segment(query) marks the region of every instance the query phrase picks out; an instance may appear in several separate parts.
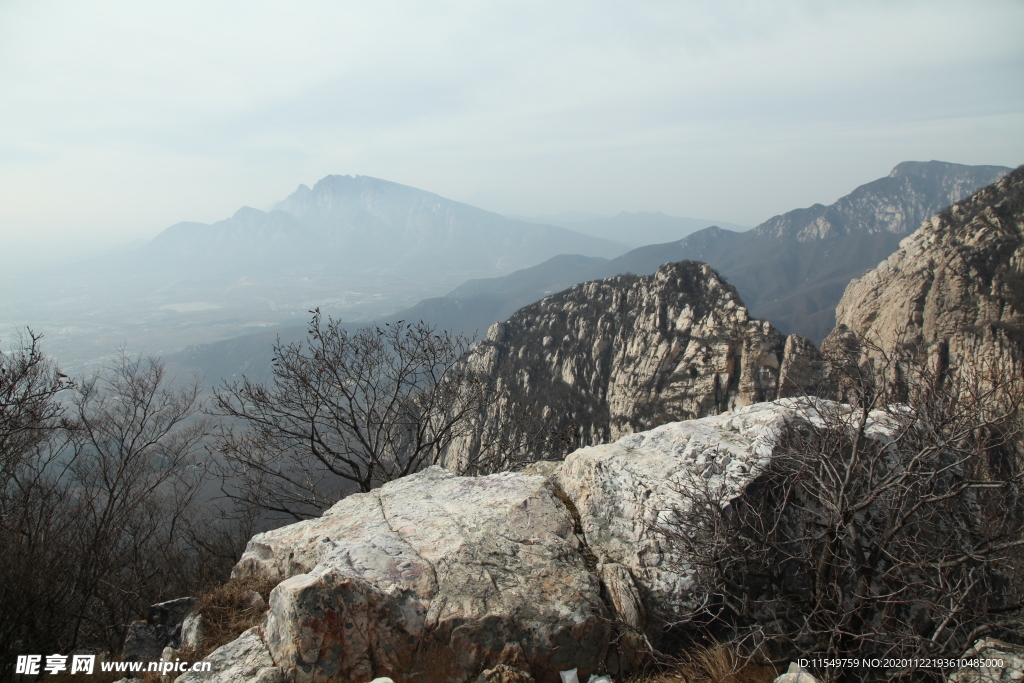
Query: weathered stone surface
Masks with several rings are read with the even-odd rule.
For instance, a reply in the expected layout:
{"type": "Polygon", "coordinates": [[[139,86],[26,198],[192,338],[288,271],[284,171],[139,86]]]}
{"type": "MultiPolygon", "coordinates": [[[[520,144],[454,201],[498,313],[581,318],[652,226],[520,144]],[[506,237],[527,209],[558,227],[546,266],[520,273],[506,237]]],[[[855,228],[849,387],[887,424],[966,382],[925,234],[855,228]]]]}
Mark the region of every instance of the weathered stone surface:
{"type": "Polygon", "coordinates": [[[121,657],[121,661],[153,661],[158,660],[165,645],[157,635],[155,627],[143,620],[139,620],[131,623],[128,627],[121,657]]]}
{"type": "Polygon", "coordinates": [[[647,610],[669,617],[685,614],[700,600],[700,589],[683,556],[676,556],[662,546],[657,526],[666,523],[668,510],[687,510],[688,502],[682,491],[696,477],[713,487],[720,487],[726,499],[739,495],[745,486],[768,463],[774,445],[786,421],[807,413],[804,402],[785,399],[741,408],[735,413],[664,425],[650,431],[626,436],[614,443],[581,449],[569,455],[550,475],[576,507],[588,546],[602,564],[613,563],[626,569],[648,600],[647,610]]]}
{"type": "Polygon", "coordinates": [[[617,646],[610,654],[607,667],[616,671],[630,671],[641,663],[642,654],[649,651],[649,642],[645,634],[647,626],[647,614],[638,588],[631,572],[625,566],[612,562],[606,562],[598,566],[598,571],[615,616],[619,622],[617,646]]]}
{"type": "Polygon", "coordinates": [[[194,609],[196,599],[192,597],[184,597],[152,605],[149,609],[148,621],[151,625],[163,627],[167,633],[176,632],[186,616],[194,609]]]}
{"type": "Polygon", "coordinates": [[[257,626],[246,631],[235,640],[219,648],[204,659],[212,664],[210,672],[188,672],[178,677],[175,683],[283,683],[282,669],[275,667],[268,649],[261,636],[257,626]]]}
{"type": "Polygon", "coordinates": [[[498,664],[523,665],[542,680],[573,664],[592,670],[602,662],[609,635],[609,610],[600,597],[600,583],[585,565],[572,518],[545,478],[536,475],[504,474],[473,478],[457,477],[440,468],[432,468],[369,493],[351,496],[331,508],[324,516],[254,537],[234,575],[259,574],[285,580],[272,592],[265,638],[275,661],[289,671],[290,681],[310,681],[329,676],[341,681],[366,681],[379,674],[407,682],[468,681],[498,664]]]}
{"type": "Polygon", "coordinates": [[[984,666],[970,667],[962,667],[948,677],[949,683],[999,683],[1024,680],[1024,647],[1007,643],[993,638],[986,638],[977,641],[971,649],[964,653],[962,659],[979,659],[984,666]]]}
{"type": "MultiPolygon", "coordinates": [[[[495,324],[470,358],[470,368],[496,380],[497,395],[477,434],[457,441],[449,451],[449,464],[471,462],[484,443],[494,442],[501,427],[499,416],[509,413],[513,404],[526,404],[543,416],[555,416],[551,429],[579,433],[578,445],[604,444],[621,436],[676,420],[693,419],[777,398],[781,367],[787,360],[791,384],[806,379],[798,367],[809,351],[795,341],[791,346],[801,353],[786,359],[786,341],[768,322],[752,319],[735,289],[704,263],[688,261],[663,265],[652,277],[620,276],[578,285],[518,311],[509,321],[495,324]]],[[[544,457],[540,450],[523,455],[544,457]]]]}
{"type": "Polygon", "coordinates": [[[180,647],[182,623],[194,607],[196,598],[184,597],[153,605],[148,609],[148,620],[133,622],[129,627],[122,652],[122,661],[154,661],[159,659],[165,647],[176,648],[180,647]]]}
{"type": "Polygon", "coordinates": [[[787,336],[780,373],[778,394],[780,398],[814,395],[820,388],[828,373],[828,366],[823,356],[814,343],[803,337],[794,334],[787,336]]]}
{"type": "Polygon", "coordinates": [[[970,197],[922,224],[918,230],[901,242],[899,250],[874,269],[849,284],[836,311],[837,328],[832,337],[849,333],[864,336],[889,352],[908,342],[928,354],[939,370],[949,365],[976,366],[984,364],[1019,376],[1024,369],[1024,166],[970,197]]]}
{"type": "Polygon", "coordinates": [[[262,611],[267,608],[267,603],[257,591],[248,590],[242,599],[241,605],[245,610],[262,611]]]}
{"type": "Polygon", "coordinates": [[[193,612],[187,616],[182,623],[181,634],[181,647],[196,651],[200,648],[204,634],[204,628],[202,616],[199,612],[193,612]]]}

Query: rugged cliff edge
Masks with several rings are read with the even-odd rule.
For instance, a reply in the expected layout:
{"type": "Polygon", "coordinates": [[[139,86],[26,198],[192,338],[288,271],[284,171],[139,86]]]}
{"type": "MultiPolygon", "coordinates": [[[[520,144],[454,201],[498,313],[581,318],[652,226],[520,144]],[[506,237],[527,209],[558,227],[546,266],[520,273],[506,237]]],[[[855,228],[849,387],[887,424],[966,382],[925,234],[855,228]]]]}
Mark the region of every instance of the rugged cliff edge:
{"type": "Polygon", "coordinates": [[[1024,167],[1020,167],[996,182],[921,224],[919,229],[900,243],[900,249],[874,269],[849,284],[836,311],[837,327],[830,341],[852,332],[866,337],[888,352],[908,343],[928,352],[938,365],[993,363],[1003,372],[1020,374],[1024,369],[1024,167]]]}
{"type": "Polygon", "coordinates": [[[495,381],[498,395],[475,436],[456,441],[449,453],[449,462],[464,462],[476,454],[481,444],[494,440],[501,423],[497,416],[509,413],[513,404],[523,405],[552,420],[552,430],[575,432],[578,446],[605,443],[626,434],[674,421],[701,417],[795,393],[813,378],[817,352],[813,345],[800,337],[784,338],[767,322],[751,318],[736,290],[706,264],[686,261],[664,265],[652,276],[618,276],[578,285],[519,310],[507,322],[494,324],[469,359],[470,367],[495,381]]]}

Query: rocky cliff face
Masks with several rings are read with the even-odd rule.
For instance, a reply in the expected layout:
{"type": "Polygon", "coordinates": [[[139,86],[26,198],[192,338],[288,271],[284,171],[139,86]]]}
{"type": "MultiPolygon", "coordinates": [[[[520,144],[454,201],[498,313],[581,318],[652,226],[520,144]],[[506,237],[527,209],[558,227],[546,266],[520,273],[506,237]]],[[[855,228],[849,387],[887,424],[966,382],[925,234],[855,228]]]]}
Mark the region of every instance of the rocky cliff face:
{"type": "Polygon", "coordinates": [[[939,363],[976,363],[987,359],[1003,371],[1020,373],[1024,359],[1024,166],[969,198],[924,222],[917,231],[902,241],[898,250],[878,267],[850,283],[836,311],[838,326],[833,339],[849,332],[865,336],[889,351],[906,342],[928,350],[939,363]]]}
{"type": "Polygon", "coordinates": [[[812,345],[794,339],[787,357],[787,340],[767,322],[751,318],[735,290],[704,263],[683,262],[663,265],[652,277],[620,276],[578,285],[517,311],[507,322],[495,324],[469,360],[471,367],[496,381],[498,398],[485,417],[478,435],[458,441],[449,452],[453,463],[476,454],[480,444],[494,440],[499,416],[509,413],[513,404],[521,404],[552,420],[552,430],[576,432],[579,445],[599,444],[671,421],[701,417],[776,398],[789,379],[805,381],[817,354],[812,345]]]}

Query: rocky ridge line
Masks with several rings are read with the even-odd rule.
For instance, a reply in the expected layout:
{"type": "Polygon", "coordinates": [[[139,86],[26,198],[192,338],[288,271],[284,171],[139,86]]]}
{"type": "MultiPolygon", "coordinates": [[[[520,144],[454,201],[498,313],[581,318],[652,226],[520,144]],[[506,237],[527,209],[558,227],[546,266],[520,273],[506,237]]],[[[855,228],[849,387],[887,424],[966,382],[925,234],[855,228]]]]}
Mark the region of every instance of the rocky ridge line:
{"type": "Polygon", "coordinates": [[[848,285],[836,313],[838,325],[829,342],[837,341],[851,333],[864,336],[890,353],[902,345],[911,345],[928,353],[940,368],[953,364],[978,367],[984,364],[1001,372],[1020,376],[1024,369],[1024,167],[1020,167],[989,187],[924,222],[919,229],[900,243],[900,248],[880,265],[848,285]]]}
{"type": "MultiPolygon", "coordinates": [[[[783,337],[767,322],[751,318],[736,290],[706,264],[686,261],[664,265],[652,276],[621,276],[580,284],[519,310],[506,323],[495,323],[467,361],[470,368],[495,382],[497,396],[474,436],[460,439],[449,449],[449,464],[468,462],[481,450],[481,444],[496,440],[500,416],[513,410],[512,405],[525,405],[546,418],[554,416],[550,427],[556,432],[575,433],[574,447],[611,442],[620,436],[674,421],[698,418],[797,393],[820,372],[820,358],[813,344],[797,336],[783,337]]],[[[531,460],[546,457],[536,446],[521,455],[531,460]]]]}

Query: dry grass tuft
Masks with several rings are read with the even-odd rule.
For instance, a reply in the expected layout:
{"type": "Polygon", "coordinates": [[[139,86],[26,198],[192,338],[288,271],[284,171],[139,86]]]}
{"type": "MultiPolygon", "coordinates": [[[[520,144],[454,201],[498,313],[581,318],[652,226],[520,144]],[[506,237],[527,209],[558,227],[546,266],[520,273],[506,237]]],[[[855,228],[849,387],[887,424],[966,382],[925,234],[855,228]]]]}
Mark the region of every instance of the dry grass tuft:
{"type": "Polygon", "coordinates": [[[669,665],[658,671],[644,673],[629,679],[631,683],[772,683],[779,674],[776,668],[760,657],[751,659],[740,657],[733,649],[720,645],[706,647],[702,646],[697,647],[678,663],[669,665]]]}
{"type": "Polygon", "coordinates": [[[266,607],[258,608],[249,607],[245,604],[251,591],[257,592],[263,599],[264,603],[268,603],[270,591],[277,585],[278,581],[262,578],[249,577],[242,579],[232,579],[199,595],[197,601],[197,610],[202,617],[203,632],[201,646],[195,650],[183,648],[177,654],[182,660],[199,661],[219,647],[233,640],[246,630],[260,623],[266,614],[266,607]]]}

